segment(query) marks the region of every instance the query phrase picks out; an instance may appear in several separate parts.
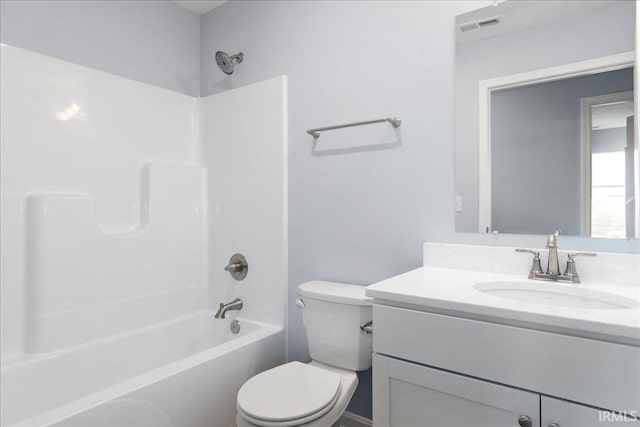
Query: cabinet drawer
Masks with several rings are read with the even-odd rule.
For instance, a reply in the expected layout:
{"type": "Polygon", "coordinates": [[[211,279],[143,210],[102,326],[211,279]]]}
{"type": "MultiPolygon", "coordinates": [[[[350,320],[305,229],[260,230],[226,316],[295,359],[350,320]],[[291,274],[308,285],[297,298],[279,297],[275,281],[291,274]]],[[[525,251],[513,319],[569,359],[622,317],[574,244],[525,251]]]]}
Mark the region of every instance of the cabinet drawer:
{"type": "Polygon", "coordinates": [[[640,348],[636,347],[568,336],[443,315],[374,304],[374,321],[373,350],[377,353],[384,354],[529,390],[616,411],[640,412],[640,348]]]}
{"type": "Polygon", "coordinates": [[[374,354],[373,366],[374,394],[374,426],[379,427],[399,426],[406,427],[510,427],[518,425],[518,418],[524,416],[528,417],[532,426],[539,426],[539,395],[462,376],[374,354]]]}
{"type": "Polygon", "coordinates": [[[541,398],[541,419],[543,427],[633,427],[640,427],[640,420],[636,419],[637,413],[615,413],[599,410],[585,406],[568,402],[561,400],[543,396],[541,398]]]}

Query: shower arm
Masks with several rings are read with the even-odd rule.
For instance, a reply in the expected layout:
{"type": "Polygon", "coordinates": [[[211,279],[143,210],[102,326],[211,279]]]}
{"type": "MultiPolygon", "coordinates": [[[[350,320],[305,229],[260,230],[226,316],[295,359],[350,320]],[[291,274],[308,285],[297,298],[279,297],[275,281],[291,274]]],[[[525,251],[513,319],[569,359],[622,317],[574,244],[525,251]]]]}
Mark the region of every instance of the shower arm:
{"type": "Polygon", "coordinates": [[[235,54],[230,56],[229,59],[237,63],[241,63],[243,60],[243,56],[244,56],[242,52],[235,54]]]}

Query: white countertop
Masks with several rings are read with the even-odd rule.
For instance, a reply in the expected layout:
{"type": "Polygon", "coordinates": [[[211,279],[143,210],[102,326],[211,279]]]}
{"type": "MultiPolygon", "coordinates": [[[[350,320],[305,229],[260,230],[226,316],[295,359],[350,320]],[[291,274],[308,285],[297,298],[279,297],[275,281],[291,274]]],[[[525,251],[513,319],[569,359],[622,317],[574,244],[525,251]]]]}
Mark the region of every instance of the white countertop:
{"type": "Polygon", "coordinates": [[[568,334],[575,336],[602,340],[640,346],[640,287],[636,286],[584,282],[579,284],[570,284],[529,280],[525,275],[518,275],[426,266],[379,282],[367,287],[366,295],[374,298],[374,303],[384,303],[396,306],[493,322],[508,325],[568,334]],[[492,281],[528,282],[532,285],[567,287],[578,287],[594,294],[604,292],[633,300],[637,303],[636,308],[610,309],[577,308],[552,306],[536,303],[523,302],[487,294],[473,287],[476,283],[492,281]]]}

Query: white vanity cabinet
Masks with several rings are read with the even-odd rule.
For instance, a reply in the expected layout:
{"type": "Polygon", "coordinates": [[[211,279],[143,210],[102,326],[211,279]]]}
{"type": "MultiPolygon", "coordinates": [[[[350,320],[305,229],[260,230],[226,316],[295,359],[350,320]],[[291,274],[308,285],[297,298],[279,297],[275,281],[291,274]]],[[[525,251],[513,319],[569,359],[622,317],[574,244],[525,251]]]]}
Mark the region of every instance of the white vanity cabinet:
{"type": "Polygon", "coordinates": [[[377,427],[485,426],[580,427],[625,426],[640,425],[640,421],[599,409],[622,411],[635,416],[640,412],[640,347],[588,339],[448,315],[397,307],[376,303],[374,307],[373,424],[377,427]],[[524,415],[527,419],[518,421],[524,415]]]}
{"type": "Polygon", "coordinates": [[[540,400],[537,394],[506,387],[379,355],[374,355],[373,365],[374,379],[374,426],[415,427],[505,427],[518,426],[518,418],[523,417],[523,425],[540,426],[539,412],[540,400]]]}

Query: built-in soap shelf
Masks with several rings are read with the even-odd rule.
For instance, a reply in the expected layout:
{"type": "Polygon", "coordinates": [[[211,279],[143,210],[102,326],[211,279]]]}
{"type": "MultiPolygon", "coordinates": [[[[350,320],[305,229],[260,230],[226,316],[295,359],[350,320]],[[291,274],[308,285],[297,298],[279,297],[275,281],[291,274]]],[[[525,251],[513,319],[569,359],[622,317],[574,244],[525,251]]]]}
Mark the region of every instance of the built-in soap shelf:
{"type": "Polygon", "coordinates": [[[48,193],[30,194],[24,197],[24,213],[26,276],[26,311],[25,346],[27,352],[45,352],[108,336],[189,313],[204,307],[205,297],[206,204],[205,193],[206,172],[202,167],[163,163],[150,163],[143,166],[141,175],[140,220],[125,232],[112,232],[100,225],[96,213],[96,201],[88,195],[65,193],[48,193]]]}

